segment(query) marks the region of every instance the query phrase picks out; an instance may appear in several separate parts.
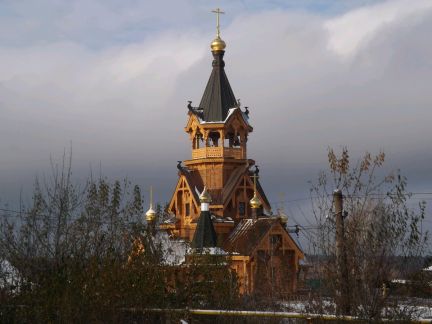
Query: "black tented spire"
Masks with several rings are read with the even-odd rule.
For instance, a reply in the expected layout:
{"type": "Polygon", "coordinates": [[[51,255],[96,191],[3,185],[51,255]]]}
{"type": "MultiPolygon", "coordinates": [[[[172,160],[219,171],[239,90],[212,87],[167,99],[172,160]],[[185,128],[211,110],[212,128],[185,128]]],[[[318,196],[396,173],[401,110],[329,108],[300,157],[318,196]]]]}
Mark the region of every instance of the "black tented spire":
{"type": "Polygon", "coordinates": [[[217,237],[211,218],[210,211],[201,211],[201,213],[197,225],[191,245],[192,248],[199,249],[214,247],[216,247],[217,243],[217,237]]]}
{"type": "Polygon", "coordinates": [[[203,109],[204,122],[221,122],[225,120],[228,114],[229,109],[232,108],[237,107],[237,102],[226,75],[224,69],[225,64],[223,60],[224,52],[223,50],[212,51],[214,59],[212,64],[213,68],[202,98],[199,107],[203,109]]]}

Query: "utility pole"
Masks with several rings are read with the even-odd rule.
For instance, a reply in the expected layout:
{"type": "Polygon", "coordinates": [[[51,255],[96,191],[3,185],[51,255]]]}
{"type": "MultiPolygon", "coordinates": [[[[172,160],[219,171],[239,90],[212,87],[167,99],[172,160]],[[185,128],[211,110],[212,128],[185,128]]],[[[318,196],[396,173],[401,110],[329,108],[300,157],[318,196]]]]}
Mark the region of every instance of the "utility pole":
{"type": "Polygon", "coordinates": [[[336,299],[337,311],[338,314],[346,315],[350,315],[350,293],[347,260],[345,241],[343,206],[343,196],[340,189],[336,189],[333,194],[333,201],[335,213],[336,233],[336,251],[337,273],[337,279],[336,283],[337,293],[336,299]]]}

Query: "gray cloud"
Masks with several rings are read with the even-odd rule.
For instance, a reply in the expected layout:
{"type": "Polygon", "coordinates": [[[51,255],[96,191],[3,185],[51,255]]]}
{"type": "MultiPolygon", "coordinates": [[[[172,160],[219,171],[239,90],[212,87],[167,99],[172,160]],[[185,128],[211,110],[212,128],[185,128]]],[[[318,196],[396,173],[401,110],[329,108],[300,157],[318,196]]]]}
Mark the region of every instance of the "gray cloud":
{"type": "MultiPolygon", "coordinates": [[[[183,128],[186,121],[186,100],[200,101],[211,67],[209,45],[214,31],[205,13],[208,9],[187,1],[178,2],[169,10],[147,4],[125,3],[86,1],[52,5],[34,5],[29,8],[11,6],[17,17],[8,16],[1,20],[0,79],[0,196],[7,200],[17,196],[20,186],[28,188],[35,174],[46,172],[50,155],[60,156],[72,141],[75,169],[78,177],[85,177],[91,164],[94,170],[102,163],[103,173],[111,177],[127,177],[147,187],[152,182],[158,189],[159,200],[168,200],[176,180],[175,160],[190,158],[190,144],[183,128]]],[[[255,128],[249,142],[249,153],[262,167],[262,179],[272,201],[278,200],[281,191],[288,200],[307,196],[307,182],[325,167],[327,147],[349,146],[354,157],[366,150],[377,151],[383,148],[389,155],[389,168],[400,168],[412,179],[411,188],[427,190],[432,182],[432,132],[431,55],[432,9],[429,1],[403,1],[381,2],[338,12],[334,7],[322,12],[315,10],[299,10],[295,1],[290,3],[294,9],[261,8],[258,2],[228,4],[233,12],[225,21],[223,37],[227,43],[226,70],[235,94],[246,105],[251,107],[251,122],[255,128]]]]}

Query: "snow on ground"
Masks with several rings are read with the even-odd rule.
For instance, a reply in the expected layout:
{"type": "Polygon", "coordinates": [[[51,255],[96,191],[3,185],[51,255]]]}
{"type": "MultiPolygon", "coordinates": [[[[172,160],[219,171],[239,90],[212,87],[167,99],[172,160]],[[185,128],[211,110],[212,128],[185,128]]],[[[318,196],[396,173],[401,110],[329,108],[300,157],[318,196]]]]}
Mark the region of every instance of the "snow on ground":
{"type": "Polygon", "coordinates": [[[159,231],[155,238],[155,243],[161,245],[163,253],[163,260],[166,265],[179,265],[184,263],[186,253],[189,248],[189,243],[183,240],[177,240],[171,239],[167,233],[163,231],[159,231]]]}
{"type": "MultiPolygon", "coordinates": [[[[389,307],[383,311],[383,315],[387,313],[388,314],[395,314],[395,312],[407,314],[411,314],[412,318],[418,320],[432,320],[432,299],[418,299],[414,298],[409,300],[405,300],[398,305],[397,309],[389,307]]],[[[311,304],[306,301],[285,301],[280,303],[284,310],[293,312],[302,313],[307,313],[307,309],[310,309],[311,304]]],[[[323,300],[322,303],[323,309],[335,309],[335,304],[330,300],[323,300]]],[[[324,314],[328,315],[331,313],[326,313],[324,314]]]]}
{"type": "Polygon", "coordinates": [[[16,268],[12,266],[8,260],[2,260],[0,263],[0,288],[9,288],[13,290],[18,289],[20,280],[19,275],[19,274],[16,268]]]}

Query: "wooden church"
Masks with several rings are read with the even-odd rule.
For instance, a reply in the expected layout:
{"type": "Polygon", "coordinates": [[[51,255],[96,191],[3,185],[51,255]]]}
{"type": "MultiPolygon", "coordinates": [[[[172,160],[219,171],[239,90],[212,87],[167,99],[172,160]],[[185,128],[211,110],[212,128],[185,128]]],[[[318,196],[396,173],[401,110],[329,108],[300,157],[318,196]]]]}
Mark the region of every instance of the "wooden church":
{"type": "Polygon", "coordinates": [[[213,57],[211,73],[199,105],[195,107],[189,101],[187,122],[184,128],[191,142],[191,156],[190,160],[180,161],[177,166],[179,177],[169,204],[169,212],[176,216],[172,221],[163,223],[160,227],[169,232],[171,236],[190,241],[195,248],[218,247],[230,254],[232,267],[237,273],[239,280],[241,293],[248,294],[273,291],[276,286],[280,293],[291,293],[296,290],[299,267],[299,261],[305,256],[286,229],[287,216],[273,215],[270,204],[259,181],[259,170],[254,160],[248,158],[247,143],[249,135],[253,131],[247,106],[242,108],[235,96],[226,75],[224,57],[226,45],[219,35],[219,10],[217,10],[217,34],[210,47],[213,57]]]}

